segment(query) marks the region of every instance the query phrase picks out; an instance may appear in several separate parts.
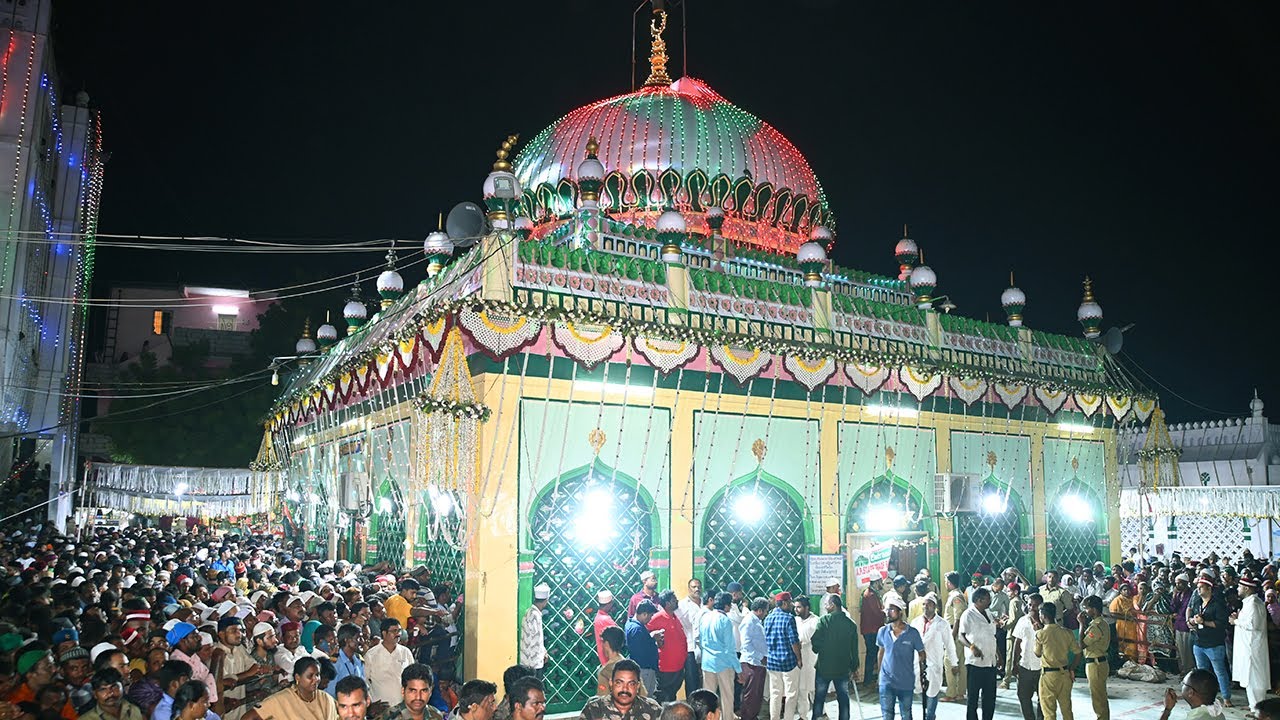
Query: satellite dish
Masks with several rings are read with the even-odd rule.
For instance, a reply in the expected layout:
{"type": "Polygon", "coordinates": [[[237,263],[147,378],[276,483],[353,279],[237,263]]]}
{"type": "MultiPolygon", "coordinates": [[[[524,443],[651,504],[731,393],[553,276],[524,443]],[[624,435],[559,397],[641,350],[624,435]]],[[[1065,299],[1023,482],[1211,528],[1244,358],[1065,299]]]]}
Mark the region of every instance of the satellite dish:
{"type": "Polygon", "coordinates": [[[475,244],[480,237],[487,233],[488,225],[485,211],[478,205],[472,202],[464,201],[454,206],[449,213],[445,225],[446,233],[457,248],[464,248],[475,244]]]}
{"type": "Polygon", "coordinates": [[[1116,355],[1121,351],[1123,344],[1123,334],[1134,326],[1130,323],[1122,328],[1118,327],[1113,327],[1104,333],[1101,341],[1104,348],[1109,355],[1116,355]]]}

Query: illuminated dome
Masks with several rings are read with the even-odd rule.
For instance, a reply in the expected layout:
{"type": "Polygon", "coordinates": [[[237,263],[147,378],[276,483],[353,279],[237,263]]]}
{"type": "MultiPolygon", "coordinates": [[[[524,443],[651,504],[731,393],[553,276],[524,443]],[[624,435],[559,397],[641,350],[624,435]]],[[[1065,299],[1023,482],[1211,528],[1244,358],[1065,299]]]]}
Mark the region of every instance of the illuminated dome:
{"type": "MultiPolygon", "coordinates": [[[[606,99],[576,109],[538,134],[517,156],[513,170],[525,192],[528,213],[538,222],[562,216],[572,208],[554,196],[560,194],[562,180],[577,181],[588,140],[594,137],[599,146],[595,154],[606,174],[600,200],[601,208],[613,215],[627,214],[627,219],[652,227],[660,211],[673,207],[700,215],[713,206],[723,207],[728,217],[722,235],[792,255],[807,239],[812,226],[833,224],[822,188],[804,157],[788,139],[767,123],[732,104],[701,81],[686,77],[669,84],[648,85],[635,92],[606,99]]],[[[688,215],[691,232],[706,232],[705,218],[688,215]]]]}

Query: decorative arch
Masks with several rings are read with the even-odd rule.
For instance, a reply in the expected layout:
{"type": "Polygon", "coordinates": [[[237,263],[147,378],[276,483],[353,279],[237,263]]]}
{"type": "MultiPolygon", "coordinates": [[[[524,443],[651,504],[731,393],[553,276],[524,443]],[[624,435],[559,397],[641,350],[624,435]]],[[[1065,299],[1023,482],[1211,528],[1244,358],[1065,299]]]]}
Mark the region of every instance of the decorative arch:
{"type": "Polygon", "coordinates": [[[592,627],[597,608],[596,593],[609,589],[619,601],[613,616],[620,626],[625,623],[627,599],[640,584],[639,575],[649,567],[650,549],[660,541],[660,524],[652,496],[633,478],[598,461],[566,472],[540,490],[531,502],[528,520],[529,538],[533,564],[533,584],[549,584],[556,607],[544,614],[544,637],[550,660],[544,669],[549,713],[578,709],[595,693],[598,663],[592,627]]]}
{"type": "Polygon", "coordinates": [[[762,470],[757,470],[732,481],[713,496],[704,510],[701,539],[705,554],[705,585],[723,588],[730,581],[741,581],[749,594],[760,595],[778,588],[801,593],[805,590],[806,554],[817,551],[815,526],[800,493],[788,483],[762,470]],[[763,512],[755,521],[742,517],[739,508],[743,498],[752,495],[756,496],[763,512]]]}
{"type": "Polygon", "coordinates": [[[1047,554],[1049,565],[1070,568],[1078,563],[1086,567],[1099,560],[1105,560],[1101,556],[1101,549],[1107,538],[1107,525],[1105,519],[1105,507],[1095,490],[1076,476],[1062,486],[1047,510],[1047,554]],[[1089,518],[1084,520],[1074,517],[1063,504],[1066,498],[1079,498],[1078,502],[1089,510],[1089,518]]]}
{"type": "Polygon", "coordinates": [[[1034,561],[1034,546],[1029,519],[1019,494],[1008,485],[992,475],[982,480],[979,499],[994,491],[1007,496],[1007,504],[1002,512],[988,512],[980,507],[977,512],[960,514],[955,518],[956,538],[956,569],[965,575],[989,569],[997,572],[1010,565],[1025,574],[1031,571],[1034,561]]]}
{"type": "MultiPolygon", "coordinates": [[[[845,509],[843,526],[846,532],[862,533],[875,531],[864,526],[863,515],[870,506],[884,504],[895,509],[911,512],[916,519],[900,528],[901,531],[923,531],[925,527],[924,518],[929,516],[929,508],[922,494],[905,479],[889,470],[865,484],[854,493],[845,509]]],[[[893,535],[894,531],[885,532],[885,538],[893,535]]]]}

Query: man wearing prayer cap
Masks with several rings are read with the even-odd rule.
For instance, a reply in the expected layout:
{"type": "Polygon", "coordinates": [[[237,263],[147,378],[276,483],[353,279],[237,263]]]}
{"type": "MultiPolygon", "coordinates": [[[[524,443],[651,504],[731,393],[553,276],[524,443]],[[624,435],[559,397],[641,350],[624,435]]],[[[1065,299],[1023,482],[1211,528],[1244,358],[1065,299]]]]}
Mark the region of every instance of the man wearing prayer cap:
{"type": "Polygon", "coordinates": [[[843,584],[842,578],[832,577],[825,582],[825,591],[819,603],[819,615],[825,614],[829,598],[833,595],[841,595],[843,584]]]}
{"type": "Polygon", "coordinates": [[[550,587],[545,583],[541,583],[533,588],[533,604],[526,613],[521,625],[520,650],[520,664],[535,669],[541,678],[547,655],[544,637],[543,615],[550,596],[550,587]]]}
{"type": "Polygon", "coordinates": [[[609,589],[603,589],[597,592],[596,597],[598,608],[593,624],[597,654],[601,665],[607,664],[608,658],[602,639],[601,634],[608,627],[617,627],[617,623],[612,616],[615,606],[614,594],[609,589]]]}
{"type": "Polygon", "coordinates": [[[1193,592],[1190,575],[1186,572],[1180,572],[1174,579],[1174,587],[1170,603],[1170,611],[1172,615],[1177,659],[1179,666],[1179,671],[1184,675],[1196,666],[1192,645],[1192,639],[1187,619],[1188,615],[1187,610],[1190,604],[1193,592]]]}
{"type": "Polygon", "coordinates": [[[635,609],[641,601],[647,600],[656,605],[657,605],[657,584],[656,574],[651,570],[646,569],[640,575],[642,586],[640,590],[631,596],[628,605],[628,617],[634,617],[635,613],[635,609]]]}
{"type": "Polygon", "coordinates": [[[209,670],[207,666],[198,655],[202,642],[195,626],[186,622],[178,622],[167,632],[166,639],[172,649],[171,659],[188,663],[192,668],[191,679],[202,683],[206,686],[211,703],[216,703],[219,695],[218,683],[209,670]]]}
{"type": "Polygon", "coordinates": [[[89,708],[93,700],[92,689],[88,683],[92,670],[89,651],[77,645],[63,651],[59,656],[59,665],[62,676],[69,690],[69,699],[73,707],[78,713],[82,713],[89,708]]]}
{"type": "Polygon", "coordinates": [[[274,654],[274,662],[285,678],[292,678],[296,660],[309,654],[301,644],[301,626],[298,622],[289,621],[280,625],[279,642],[274,654]]]}

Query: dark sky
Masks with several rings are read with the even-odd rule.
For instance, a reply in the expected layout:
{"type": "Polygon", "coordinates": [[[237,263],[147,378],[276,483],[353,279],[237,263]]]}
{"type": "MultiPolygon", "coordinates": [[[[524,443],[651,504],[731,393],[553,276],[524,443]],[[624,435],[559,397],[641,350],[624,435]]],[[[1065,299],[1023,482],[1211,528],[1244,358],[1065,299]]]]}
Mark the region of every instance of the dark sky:
{"type": "MultiPolygon", "coordinates": [[[[1134,322],[1124,351],[1173,392],[1155,386],[1174,419],[1219,418],[1180,399],[1241,416],[1255,385],[1280,418],[1280,384],[1273,371],[1271,282],[1250,279],[1274,263],[1280,144],[1280,52],[1274,3],[886,3],[689,0],[688,69],[732,101],[775,125],[808,157],[838,215],[836,262],[889,275],[904,221],[962,314],[1003,319],[998,297],[1012,268],[1028,297],[1027,322],[1032,327],[1075,335],[1081,278],[1091,274],[1109,325],[1134,322]]],[[[497,144],[510,131],[528,138],[574,107],[630,89],[630,2],[430,2],[390,10],[343,4],[61,3],[55,7],[55,40],[64,88],[87,90],[102,111],[108,162],[101,225],[103,232],[303,239],[421,238],[434,227],[437,213],[464,199],[477,200],[497,144]]],[[[177,279],[270,286],[350,272],[370,260],[337,254],[265,261],[114,251],[100,253],[98,280],[177,279]]],[[[678,18],[668,33],[675,75],[681,64],[678,18]]]]}

